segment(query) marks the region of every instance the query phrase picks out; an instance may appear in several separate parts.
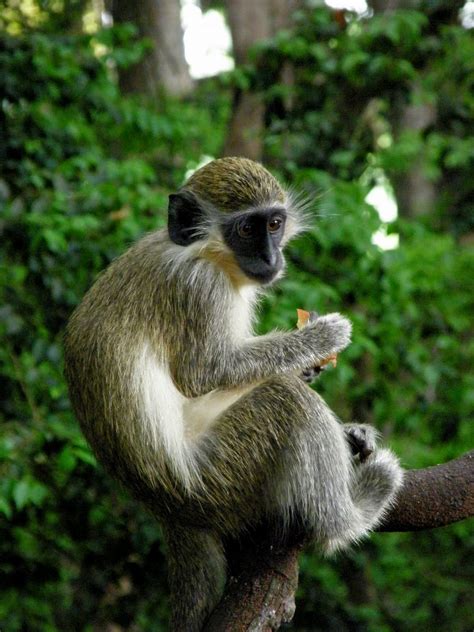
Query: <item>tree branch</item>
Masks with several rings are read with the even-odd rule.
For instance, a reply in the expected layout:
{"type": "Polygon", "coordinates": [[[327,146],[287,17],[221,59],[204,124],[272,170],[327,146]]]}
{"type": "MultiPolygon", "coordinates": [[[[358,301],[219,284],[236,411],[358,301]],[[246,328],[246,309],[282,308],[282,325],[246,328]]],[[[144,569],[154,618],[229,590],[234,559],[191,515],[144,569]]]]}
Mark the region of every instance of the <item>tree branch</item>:
{"type": "MultiPolygon", "coordinates": [[[[263,529],[248,538],[233,555],[239,557],[237,567],[231,570],[231,576],[224,596],[205,626],[204,632],[270,632],[279,628],[282,623],[291,621],[295,608],[294,597],[298,579],[298,555],[307,542],[303,534],[292,534],[292,540],[280,545],[270,530],[263,529]]],[[[378,531],[414,531],[447,525],[474,515],[474,450],[465,455],[441,465],[406,472],[404,483],[395,503],[378,531]]]]}
{"type": "Polygon", "coordinates": [[[383,531],[414,531],[444,526],[474,515],[474,450],[444,464],[417,470],[410,470],[406,472],[403,486],[397,498],[396,503],[378,530],[383,531]]]}

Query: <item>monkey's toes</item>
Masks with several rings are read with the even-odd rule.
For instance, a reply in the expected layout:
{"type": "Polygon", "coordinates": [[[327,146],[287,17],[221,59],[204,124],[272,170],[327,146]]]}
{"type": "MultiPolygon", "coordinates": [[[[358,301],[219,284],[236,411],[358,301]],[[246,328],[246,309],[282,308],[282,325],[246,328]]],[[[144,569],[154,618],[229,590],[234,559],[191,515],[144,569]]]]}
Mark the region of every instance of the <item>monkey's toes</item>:
{"type": "Polygon", "coordinates": [[[308,384],[311,383],[318,378],[320,374],[325,368],[320,366],[314,366],[316,367],[311,367],[304,370],[302,372],[300,375],[301,379],[308,384]]]}
{"type": "Polygon", "coordinates": [[[345,424],[344,429],[348,443],[354,456],[359,455],[360,461],[363,462],[373,453],[376,447],[377,432],[373,427],[363,424],[345,424]]]}

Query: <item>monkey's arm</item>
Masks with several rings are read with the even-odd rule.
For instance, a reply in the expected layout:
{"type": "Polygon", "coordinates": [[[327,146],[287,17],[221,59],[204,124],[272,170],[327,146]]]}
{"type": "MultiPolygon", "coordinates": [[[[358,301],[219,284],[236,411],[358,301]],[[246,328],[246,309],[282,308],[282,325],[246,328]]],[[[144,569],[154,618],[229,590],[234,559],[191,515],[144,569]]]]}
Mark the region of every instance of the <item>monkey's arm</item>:
{"type": "Polygon", "coordinates": [[[201,329],[203,335],[182,345],[178,345],[179,349],[171,363],[171,369],[174,381],[183,394],[188,397],[200,396],[218,388],[222,389],[243,387],[277,375],[300,372],[309,366],[317,364],[329,356],[344,349],[350,342],[351,325],[347,319],[338,314],[331,314],[322,317],[316,322],[303,329],[284,333],[278,332],[248,339],[240,342],[222,334],[218,326],[213,331],[209,324],[201,329]]]}

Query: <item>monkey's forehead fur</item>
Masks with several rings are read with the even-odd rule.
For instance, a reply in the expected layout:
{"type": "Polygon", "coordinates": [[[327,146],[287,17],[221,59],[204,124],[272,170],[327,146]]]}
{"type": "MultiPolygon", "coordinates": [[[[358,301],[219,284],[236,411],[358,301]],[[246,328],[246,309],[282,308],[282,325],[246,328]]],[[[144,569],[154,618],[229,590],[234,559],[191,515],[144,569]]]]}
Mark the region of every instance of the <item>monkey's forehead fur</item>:
{"type": "Polygon", "coordinates": [[[201,199],[206,200],[222,212],[233,212],[270,203],[279,202],[285,204],[287,197],[283,189],[274,177],[260,164],[248,159],[240,157],[226,157],[212,161],[198,170],[188,179],[183,188],[192,191],[201,199]]]}

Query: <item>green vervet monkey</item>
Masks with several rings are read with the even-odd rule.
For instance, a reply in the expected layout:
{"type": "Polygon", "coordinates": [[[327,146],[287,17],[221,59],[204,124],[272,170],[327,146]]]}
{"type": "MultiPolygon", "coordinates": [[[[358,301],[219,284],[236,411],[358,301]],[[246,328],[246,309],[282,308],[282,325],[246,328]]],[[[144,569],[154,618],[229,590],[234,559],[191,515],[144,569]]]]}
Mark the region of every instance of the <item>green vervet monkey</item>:
{"type": "Polygon", "coordinates": [[[351,325],[347,319],[336,313],[319,317],[300,330],[255,336],[252,329],[256,301],[262,289],[281,276],[285,265],[281,249],[300,228],[300,211],[273,176],[259,164],[243,158],[217,159],[198,170],[177,193],[170,196],[168,229],[148,234],[109,266],[94,284],[72,316],[65,334],[65,369],[72,405],[90,445],[107,470],[143,501],[163,525],[168,542],[173,632],[199,630],[223,593],[226,562],[222,539],[236,537],[266,519],[278,521],[288,530],[297,519],[324,551],[332,552],[360,539],[381,520],[403,478],[397,458],[387,449],[375,449],[375,432],[369,426],[341,425],[324,401],[304,383],[300,374],[343,349],[350,343],[351,325]]]}

